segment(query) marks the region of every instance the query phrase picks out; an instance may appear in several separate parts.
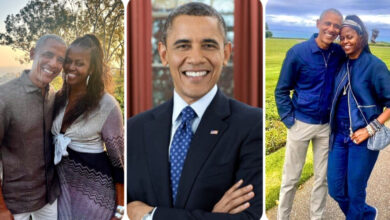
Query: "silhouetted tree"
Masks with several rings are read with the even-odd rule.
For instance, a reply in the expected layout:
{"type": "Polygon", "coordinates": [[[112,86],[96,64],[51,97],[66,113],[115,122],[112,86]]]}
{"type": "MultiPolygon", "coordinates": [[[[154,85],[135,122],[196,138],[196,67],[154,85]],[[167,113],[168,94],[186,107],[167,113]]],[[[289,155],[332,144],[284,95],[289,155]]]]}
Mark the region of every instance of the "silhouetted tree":
{"type": "Polygon", "coordinates": [[[20,63],[29,62],[29,52],[39,37],[45,34],[52,33],[60,36],[69,43],[78,37],[88,33],[93,33],[98,37],[102,44],[105,54],[105,62],[110,63],[114,62],[123,68],[124,46],[124,9],[121,0],[31,0],[21,9],[19,13],[8,15],[5,21],[6,31],[0,34],[0,45],[8,45],[15,49],[19,49],[24,52],[24,56],[19,58],[20,63]]]}

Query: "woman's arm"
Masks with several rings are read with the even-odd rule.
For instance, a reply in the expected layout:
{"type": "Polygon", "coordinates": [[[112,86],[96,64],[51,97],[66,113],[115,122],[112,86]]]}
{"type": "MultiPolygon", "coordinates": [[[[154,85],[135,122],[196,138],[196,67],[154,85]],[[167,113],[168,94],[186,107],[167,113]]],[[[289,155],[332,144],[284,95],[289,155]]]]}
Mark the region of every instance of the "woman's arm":
{"type": "Polygon", "coordinates": [[[113,172],[113,178],[115,183],[116,197],[116,202],[118,206],[124,206],[124,168],[123,170],[124,164],[124,132],[122,116],[121,112],[117,104],[111,111],[106,120],[103,126],[102,131],[102,137],[105,143],[107,154],[110,160],[113,172]]]}
{"type": "Polygon", "coordinates": [[[116,192],[117,194],[116,199],[116,203],[121,206],[124,206],[124,184],[122,183],[116,183],[115,186],[116,192]]]}
{"type": "MultiPolygon", "coordinates": [[[[377,119],[379,123],[383,125],[390,117],[390,87],[388,83],[390,80],[390,72],[387,67],[384,63],[380,61],[380,62],[376,61],[375,65],[372,65],[371,69],[372,75],[372,82],[376,97],[379,103],[380,103],[387,108],[379,115],[377,119]]],[[[355,143],[359,144],[361,143],[370,137],[367,128],[361,128],[354,132],[351,138],[355,143]]]]}
{"type": "Polygon", "coordinates": [[[378,116],[377,120],[382,124],[384,124],[389,118],[390,120],[390,108],[386,108],[384,112],[378,116]]]}
{"type": "Polygon", "coordinates": [[[12,220],[14,219],[13,216],[8,208],[7,208],[3,197],[1,185],[1,180],[0,183],[0,219],[5,220],[12,220]]]}
{"type": "MultiPolygon", "coordinates": [[[[370,137],[367,128],[360,128],[352,134],[351,138],[354,143],[359,144],[361,143],[370,137]]],[[[380,122],[378,123],[384,124],[389,118],[390,120],[390,108],[386,108],[378,117],[377,120],[380,122]]]]}

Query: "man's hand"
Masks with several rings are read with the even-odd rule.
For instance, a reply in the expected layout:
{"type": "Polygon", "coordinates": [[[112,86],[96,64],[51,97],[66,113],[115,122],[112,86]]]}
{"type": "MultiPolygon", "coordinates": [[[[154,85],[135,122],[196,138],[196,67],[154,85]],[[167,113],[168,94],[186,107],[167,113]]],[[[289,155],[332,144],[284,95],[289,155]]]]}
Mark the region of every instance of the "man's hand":
{"type": "Polygon", "coordinates": [[[10,211],[7,209],[4,209],[0,210],[0,219],[3,220],[14,220],[14,218],[10,211]]]}
{"type": "Polygon", "coordinates": [[[250,204],[248,201],[254,197],[253,187],[252,185],[248,185],[244,187],[240,188],[238,188],[242,185],[243,181],[244,180],[240,180],[235,184],[227,191],[225,193],[223,196],[214,207],[212,211],[212,212],[217,213],[225,213],[234,214],[242,212],[250,206],[250,204]]]}
{"type": "Polygon", "coordinates": [[[134,201],[127,204],[127,209],[128,217],[132,220],[141,220],[145,214],[146,214],[154,209],[154,207],[152,207],[140,201],[134,201]]]}

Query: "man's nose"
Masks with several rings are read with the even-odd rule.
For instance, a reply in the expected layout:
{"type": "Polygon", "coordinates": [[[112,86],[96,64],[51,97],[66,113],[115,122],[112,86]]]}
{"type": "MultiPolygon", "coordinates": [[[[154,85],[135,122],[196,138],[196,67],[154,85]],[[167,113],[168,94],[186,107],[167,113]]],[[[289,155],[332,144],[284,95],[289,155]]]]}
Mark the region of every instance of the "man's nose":
{"type": "Polygon", "coordinates": [[[336,26],[335,24],[331,24],[330,27],[329,31],[334,32],[338,32],[339,30],[336,26]]]}
{"type": "Polygon", "coordinates": [[[202,48],[195,48],[197,47],[194,48],[189,52],[188,59],[187,61],[192,64],[198,64],[204,62],[204,55],[201,49],[202,48]]]}
{"type": "Polygon", "coordinates": [[[62,68],[62,64],[56,57],[52,57],[54,58],[51,58],[48,64],[52,67],[57,67],[61,66],[62,68]]]}

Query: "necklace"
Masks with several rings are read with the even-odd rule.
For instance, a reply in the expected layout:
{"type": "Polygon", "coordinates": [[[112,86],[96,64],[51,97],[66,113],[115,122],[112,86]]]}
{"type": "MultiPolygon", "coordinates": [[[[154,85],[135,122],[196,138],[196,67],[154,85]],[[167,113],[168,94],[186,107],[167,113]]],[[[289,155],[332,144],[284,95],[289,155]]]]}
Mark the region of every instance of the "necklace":
{"type": "MultiPolygon", "coordinates": [[[[350,83],[349,78],[348,76],[348,81],[346,85],[344,87],[343,91],[343,95],[346,95],[349,87],[350,87],[350,83]]],[[[348,59],[347,64],[347,73],[349,76],[350,72],[350,64],[348,59]]]]}
{"type": "Polygon", "coordinates": [[[327,58],[326,59],[323,51],[321,51],[321,55],[322,54],[326,69],[328,66],[328,62],[332,51],[329,50],[329,53],[327,58]]]}
{"type": "Polygon", "coordinates": [[[344,86],[343,93],[341,94],[346,95],[350,84],[349,85],[349,81],[348,84],[344,86]]]}

